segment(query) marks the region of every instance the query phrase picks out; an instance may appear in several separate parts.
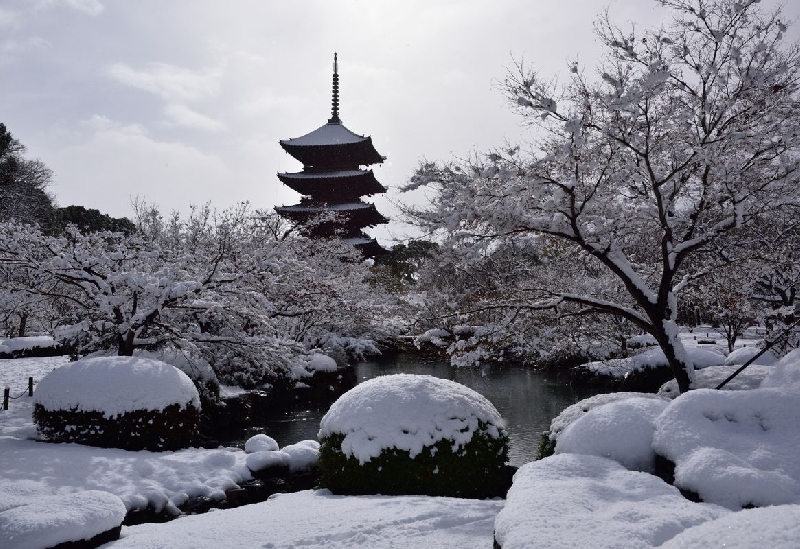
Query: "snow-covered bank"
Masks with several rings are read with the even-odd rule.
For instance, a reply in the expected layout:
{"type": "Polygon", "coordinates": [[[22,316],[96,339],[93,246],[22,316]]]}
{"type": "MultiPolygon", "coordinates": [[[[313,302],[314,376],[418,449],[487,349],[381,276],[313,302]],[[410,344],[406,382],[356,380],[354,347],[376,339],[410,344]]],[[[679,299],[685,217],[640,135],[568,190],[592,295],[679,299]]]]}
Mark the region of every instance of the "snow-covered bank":
{"type": "Polygon", "coordinates": [[[149,524],[123,528],[121,540],[103,546],[109,549],[160,549],[181,544],[176,540],[185,540],[194,549],[234,549],[307,547],[388,549],[401,548],[451,549],[456,547],[471,548],[491,548],[494,518],[503,506],[503,500],[477,500],[412,496],[334,496],[325,491],[306,491],[293,494],[278,495],[263,503],[201,515],[184,517],[166,524],[149,524]]]}

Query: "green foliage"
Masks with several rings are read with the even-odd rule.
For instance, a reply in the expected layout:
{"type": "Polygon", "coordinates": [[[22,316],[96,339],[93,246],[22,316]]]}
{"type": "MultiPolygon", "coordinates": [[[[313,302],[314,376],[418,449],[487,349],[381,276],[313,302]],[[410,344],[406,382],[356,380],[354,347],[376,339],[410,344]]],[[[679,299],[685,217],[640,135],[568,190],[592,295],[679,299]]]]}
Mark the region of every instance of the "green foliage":
{"type": "Polygon", "coordinates": [[[75,225],[83,234],[106,231],[115,232],[121,232],[128,235],[134,232],[136,228],[133,222],[127,218],[114,218],[95,209],[88,209],[82,206],[72,205],[54,210],[51,231],[55,234],[61,234],[68,225],[75,225]]]}
{"type": "Polygon", "coordinates": [[[453,441],[441,440],[432,446],[425,447],[420,454],[411,459],[408,451],[393,448],[384,450],[379,456],[363,464],[351,456],[345,456],[340,448],[345,435],[337,433],[322,439],[319,458],[320,485],[338,494],[426,495],[477,498],[504,497],[509,485],[508,471],[506,464],[508,457],[508,436],[503,432],[499,438],[492,438],[487,431],[487,425],[481,421],[471,440],[465,445],[454,449],[453,441]]]}
{"type": "Polygon", "coordinates": [[[193,406],[182,407],[177,404],[168,405],[163,411],[139,410],[126,413],[110,418],[98,411],[82,412],[76,409],[50,411],[35,403],[33,415],[40,436],[51,442],[70,442],[107,448],[119,448],[128,450],[173,451],[195,445],[199,430],[200,411],[193,406]]]}
{"type": "Polygon", "coordinates": [[[548,431],[541,433],[538,449],[536,460],[540,460],[552,456],[555,452],[556,441],[551,439],[548,431]]]}
{"type": "Polygon", "coordinates": [[[386,253],[375,257],[375,263],[373,271],[377,276],[378,281],[388,288],[399,289],[406,285],[415,283],[418,272],[423,262],[431,257],[438,251],[439,247],[437,243],[421,240],[413,240],[405,244],[396,244],[386,253]]]}

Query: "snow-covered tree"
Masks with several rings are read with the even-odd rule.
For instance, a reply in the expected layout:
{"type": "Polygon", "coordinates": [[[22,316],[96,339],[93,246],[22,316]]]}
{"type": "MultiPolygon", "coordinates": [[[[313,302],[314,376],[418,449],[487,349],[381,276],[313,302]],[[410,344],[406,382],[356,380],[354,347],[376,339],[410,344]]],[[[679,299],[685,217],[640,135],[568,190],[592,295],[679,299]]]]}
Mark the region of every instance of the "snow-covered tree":
{"type": "Polygon", "coordinates": [[[765,13],[755,0],[659,0],[673,15],[663,28],[642,32],[620,29],[603,15],[595,28],[607,55],[593,79],[576,63],[571,66],[568,81],[561,87],[519,64],[503,86],[515,108],[536,128],[534,149],[529,156],[516,149],[494,151],[481,162],[422,165],[408,188],[430,185],[438,191],[430,209],[409,212],[421,224],[475,255],[488,252],[502,240],[523,235],[545,235],[568,245],[578,257],[607,274],[597,284],[583,284],[578,291],[553,276],[548,284],[529,288],[522,308],[560,308],[569,303],[585,310],[620,316],[655,338],[665,354],[682,392],[692,387],[693,367],[677,336],[678,297],[689,282],[704,275],[717,259],[725,261],[724,243],[758,219],[798,204],[800,109],[798,101],[799,45],[784,43],[787,24],[779,11],[765,13]],[[691,264],[689,260],[701,252],[710,252],[703,263],[691,264]]]}
{"type": "Polygon", "coordinates": [[[43,235],[36,227],[0,222],[0,266],[36,274],[34,278],[7,289],[35,298],[47,297],[71,305],[70,315],[62,320],[61,336],[70,341],[79,354],[113,348],[119,355],[131,355],[137,349],[177,348],[206,359],[224,381],[246,385],[255,385],[277,375],[288,375],[297,356],[311,347],[336,347],[352,354],[376,350],[369,341],[381,301],[369,288],[370,269],[344,244],[313,242],[297,237],[286,238],[276,225],[273,214],[254,213],[245,205],[218,214],[207,207],[195,208],[185,221],[174,215],[164,220],[157,209],[139,204],[136,233],[129,234],[106,232],[83,234],[73,227],[59,237],[43,235]]]}

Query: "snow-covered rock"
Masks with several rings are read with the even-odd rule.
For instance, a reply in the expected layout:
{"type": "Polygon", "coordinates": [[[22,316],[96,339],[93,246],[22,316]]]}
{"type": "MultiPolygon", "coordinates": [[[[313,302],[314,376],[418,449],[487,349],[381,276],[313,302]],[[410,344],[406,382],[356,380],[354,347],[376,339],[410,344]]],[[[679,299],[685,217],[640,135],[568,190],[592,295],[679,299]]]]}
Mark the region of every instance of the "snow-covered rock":
{"type": "Polygon", "coordinates": [[[277,451],[279,447],[278,443],[272,438],[265,434],[261,433],[249,438],[245,443],[245,450],[248,454],[263,451],[277,451]]]}
{"type": "Polygon", "coordinates": [[[675,486],[698,493],[703,500],[737,510],[749,504],[758,506],[800,503],[800,401],[800,392],[767,388],[741,391],[719,391],[700,389],[688,392],[675,399],[657,419],[653,445],[656,452],[675,463],[675,486]]]}
{"type": "Polygon", "coordinates": [[[162,362],[144,358],[115,356],[84,359],[66,364],[56,369],[42,379],[36,387],[34,395],[34,403],[49,411],[66,410],[84,412],[96,411],[108,418],[137,410],[161,411],[172,403],[184,407],[191,406],[200,409],[199,393],[187,375],[173,366],[162,362]]]}
{"type": "Polygon", "coordinates": [[[294,444],[285,446],[281,451],[289,456],[289,468],[291,472],[308,470],[318,463],[319,455],[320,443],[314,440],[305,440],[294,444]]]}
{"type": "Polygon", "coordinates": [[[246,461],[246,466],[251,472],[256,473],[269,469],[278,468],[288,468],[290,463],[290,456],[286,453],[278,450],[272,451],[258,451],[248,455],[246,461]]]}
{"type": "Polygon", "coordinates": [[[334,434],[345,435],[340,448],[346,456],[352,456],[364,463],[379,456],[383,450],[391,448],[408,451],[412,459],[426,447],[431,446],[444,439],[453,441],[455,447],[463,446],[470,441],[480,422],[484,423],[490,436],[500,438],[504,423],[496,409],[484,396],[456,382],[425,375],[398,374],[377,377],[360,384],[343,395],[333,404],[321,421],[318,436],[319,440],[334,434]]]}
{"type": "Polygon", "coordinates": [[[727,549],[784,548],[797,547],[800,542],[800,505],[783,505],[763,508],[749,509],[723,516],[682,532],[662,546],[663,549],[707,549],[713,547],[723,547],[727,549]]]}
{"type": "Polygon", "coordinates": [[[657,399],[640,397],[621,400],[593,408],[567,427],[557,439],[555,453],[570,453],[594,455],[610,458],[631,470],[653,472],[655,467],[655,454],[652,448],[655,418],[666,408],[668,401],[657,399]]]}
{"type": "Polygon", "coordinates": [[[533,547],[614,547],[641,548],[658,546],[686,529],[726,514],[726,510],[718,506],[693,503],[684,498],[676,488],[649,474],[629,471],[615,461],[595,456],[572,454],[563,454],[526,464],[514,475],[514,482],[508,493],[505,506],[495,520],[495,537],[502,549],[527,549],[533,547]]]}
{"type": "Polygon", "coordinates": [[[314,440],[305,440],[279,449],[276,443],[274,450],[260,450],[249,454],[246,461],[247,466],[254,474],[272,468],[284,468],[291,472],[307,471],[316,465],[319,459],[319,453],[320,443],[314,440]]]}
{"type": "Polygon", "coordinates": [[[44,549],[61,543],[88,540],[100,534],[120,527],[126,514],[126,507],[118,496],[105,491],[91,490],[64,495],[40,496],[25,504],[0,512],[0,547],[11,549],[44,549]]]}

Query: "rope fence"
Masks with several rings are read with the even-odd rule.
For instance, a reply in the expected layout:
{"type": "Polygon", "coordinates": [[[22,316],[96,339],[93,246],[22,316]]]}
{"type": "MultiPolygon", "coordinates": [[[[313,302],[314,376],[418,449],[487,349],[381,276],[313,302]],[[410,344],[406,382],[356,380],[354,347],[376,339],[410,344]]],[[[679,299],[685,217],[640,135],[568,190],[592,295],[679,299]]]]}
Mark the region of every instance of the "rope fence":
{"type": "Polygon", "coordinates": [[[28,377],[28,387],[27,392],[23,392],[16,396],[11,396],[10,394],[11,390],[10,387],[4,387],[2,408],[6,412],[9,408],[9,400],[15,400],[20,398],[26,395],[32,398],[33,394],[33,385],[34,387],[33,377],[28,377]]]}

